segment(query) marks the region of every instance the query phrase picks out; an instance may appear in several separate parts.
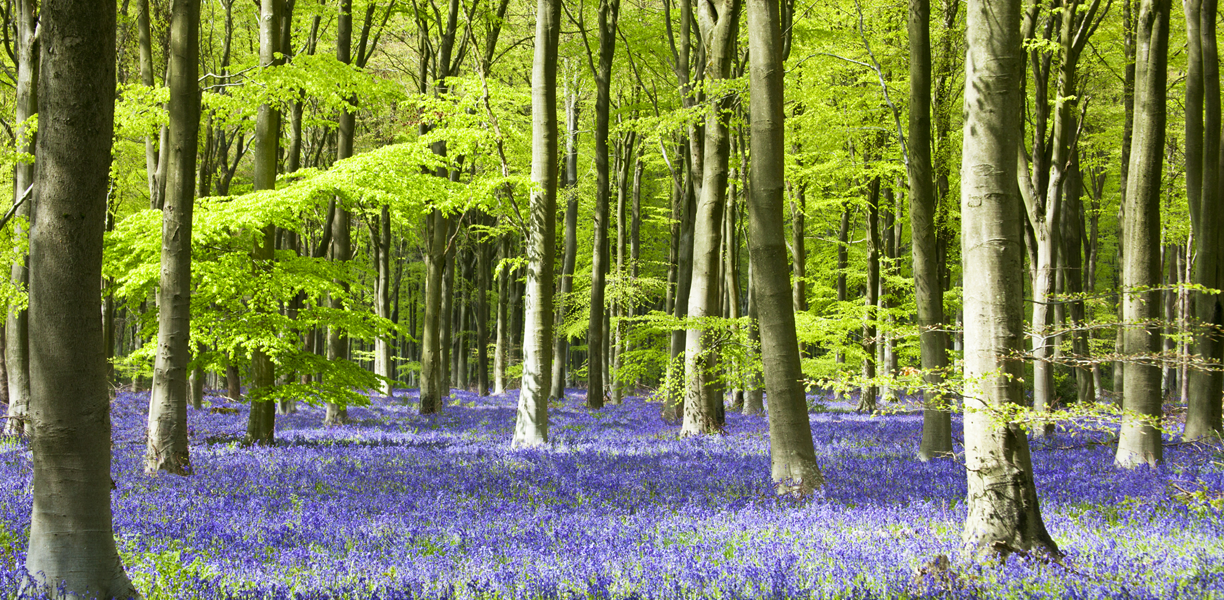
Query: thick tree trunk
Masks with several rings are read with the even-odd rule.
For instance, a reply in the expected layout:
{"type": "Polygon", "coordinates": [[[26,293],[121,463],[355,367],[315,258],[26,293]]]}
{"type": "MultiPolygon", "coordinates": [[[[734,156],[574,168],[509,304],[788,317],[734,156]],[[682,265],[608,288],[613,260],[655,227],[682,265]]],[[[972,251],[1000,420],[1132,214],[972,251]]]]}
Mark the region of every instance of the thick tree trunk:
{"type": "Polygon", "coordinates": [[[43,48],[39,92],[38,172],[30,240],[31,272],[29,298],[31,400],[30,405],[33,501],[25,569],[39,579],[30,595],[56,592],[107,599],[137,596],[116,549],[111,510],[111,426],[102,333],[101,310],[102,259],[114,115],[116,4],[74,0],[47,0],[41,5],[39,29],[43,48]]]}
{"type": "Polygon", "coordinates": [[[1123,323],[1123,355],[1144,362],[1130,362],[1124,370],[1123,419],[1115,462],[1119,466],[1158,465],[1162,459],[1162,445],[1159,427],[1161,414],[1160,369],[1141,358],[1159,350],[1159,328],[1149,325],[1161,317],[1159,292],[1148,290],[1160,285],[1159,243],[1160,239],[1160,191],[1164,149],[1169,7],[1168,0],[1142,0],[1138,22],[1136,64],[1136,109],[1130,170],[1124,207],[1126,216],[1121,243],[1126,248],[1122,263],[1123,323]]]}
{"type": "Polygon", "coordinates": [[[1023,402],[1022,364],[1012,358],[1023,346],[1021,209],[1015,181],[1022,111],[1021,81],[1024,76],[1020,34],[1020,1],[969,0],[968,7],[964,140],[961,196],[965,331],[965,459],[968,481],[968,511],[963,538],[967,547],[981,556],[1039,549],[1058,552],[1041,519],[1026,434],[1018,425],[999,421],[1003,410],[1023,402]]]}
{"type": "Polygon", "coordinates": [[[747,5],[749,37],[752,128],[751,141],[751,191],[748,197],[750,259],[753,265],[752,280],[753,307],[759,309],[765,385],[770,403],[769,420],[771,475],[778,492],[806,494],[823,485],[823,478],[816,461],[808,416],[796,335],[790,285],[788,281],[782,207],[784,179],[783,75],[778,0],[749,0],[747,5]]]}
{"type": "Polygon", "coordinates": [[[550,384],[554,317],[552,307],[557,177],[556,62],[557,57],[561,6],[560,0],[539,0],[537,5],[536,38],[532,78],[532,182],[540,186],[531,193],[529,204],[529,231],[526,243],[527,265],[527,290],[525,300],[524,367],[512,447],[534,447],[548,443],[548,388],[550,384]]]}
{"type": "Polygon", "coordinates": [[[163,204],[160,284],[158,290],[159,325],[157,350],[149,411],[145,468],[147,473],[166,472],[183,476],[191,472],[187,433],[188,376],[191,298],[192,217],[194,200],[200,105],[198,86],[198,62],[199,0],[175,0],[172,4],[171,45],[168,84],[170,88],[166,193],[163,204]]]}
{"type": "MultiPolygon", "coordinates": [[[[18,129],[17,140],[25,140],[21,151],[33,155],[37,139],[26,121],[38,113],[39,63],[39,41],[37,35],[36,0],[19,0],[16,4],[17,37],[16,42],[17,57],[16,108],[15,119],[18,129]]],[[[8,375],[7,392],[9,402],[4,435],[25,435],[33,432],[28,420],[30,398],[28,314],[25,310],[9,309],[6,322],[4,358],[8,375]]],[[[14,174],[14,205],[18,206],[12,226],[13,239],[19,239],[25,235],[34,203],[33,191],[35,163],[17,162],[14,174]]],[[[29,282],[28,257],[24,254],[17,257],[11,267],[11,283],[18,289],[26,289],[29,282]]]]}
{"type": "Polygon", "coordinates": [[[912,259],[919,331],[920,361],[926,386],[923,390],[923,427],[918,459],[927,461],[938,456],[950,456],[952,451],[951,414],[946,399],[940,392],[947,366],[946,337],[943,331],[943,290],[940,284],[935,218],[938,202],[934,187],[931,152],[931,89],[930,0],[909,0],[908,29],[911,51],[909,57],[910,91],[908,172],[912,259]]]}
{"type": "MultiPolygon", "coordinates": [[[[248,397],[251,406],[247,434],[248,443],[261,444],[274,444],[275,418],[275,403],[260,397],[275,384],[275,366],[270,356],[260,349],[251,349],[252,379],[248,397]]],[[[254,157],[254,190],[275,190],[279,139],[280,111],[267,104],[260,106],[257,114],[254,157]]],[[[260,45],[260,65],[266,67],[278,64],[281,0],[261,0],[259,37],[260,45]]],[[[256,238],[252,255],[256,269],[269,269],[274,258],[275,244],[275,225],[268,225],[256,238]]]]}
{"type": "MultiPolygon", "coordinates": [[[[731,97],[726,94],[708,100],[711,105],[706,117],[701,191],[696,211],[692,279],[687,316],[694,318],[718,316],[721,288],[719,276],[722,218],[727,188],[727,172],[730,149],[726,113],[731,97]]],[[[719,348],[713,347],[703,326],[687,329],[685,353],[685,404],[681,435],[693,435],[715,433],[721,429],[723,418],[722,388],[717,378],[719,348]]],[[[698,6],[698,23],[703,38],[708,42],[705,48],[711,79],[729,78],[731,61],[735,54],[736,33],[741,7],[740,0],[701,0],[698,6]]]]}

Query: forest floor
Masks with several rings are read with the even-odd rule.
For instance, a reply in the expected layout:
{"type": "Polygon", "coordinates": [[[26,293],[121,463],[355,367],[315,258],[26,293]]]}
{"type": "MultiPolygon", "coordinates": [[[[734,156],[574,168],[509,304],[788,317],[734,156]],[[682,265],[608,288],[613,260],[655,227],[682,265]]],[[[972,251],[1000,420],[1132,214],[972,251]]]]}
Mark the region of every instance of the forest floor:
{"type": "MultiPolygon", "coordinates": [[[[639,399],[589,412],[578,389],[551,407],[551,446],[542,450],[510,450],[516,393],[485,398],[458,392],[440,417],[418,417],[416,392],[399,390],[394,397],[349,409],[351,425],[325,428],[320,407],[277,418],[277,446],[251,449],[240,444],[248,407],[210,394],[206,409],[188,411],[194,476],[146,476],[141,469],[148,393],[120,393],[113,406],[115,534],[129,573],[147,598],[300,598],[882,598],[915,597],[1020,598],[1224,598],[1224,451],[1218,446],[1169,444],[1165,467],[1127,471],[1113,468],[1110,435],[1062,432],[1032,444],[1043,519],[1067,558],[1058,562],[1014,556],[1000,563],[979,565],[966,561],[960,550],[966,474],[959,458],[922,463],[914,459],[922,418],[914,412],[874,416],[853,414],[845,404],[816,402],[810,421],[827,486],[816,498],[777,498],[768,480],[767,429],[764,416],[728,415],[727,434],[683,441],[659,416],[660,405],[639,399]]],[[[5,441],[0,449],[0,598],[11,599],[24,554],[30,511],[30,457],[24,442],[5,441]]],[[[960,419],[953,425],[960,452],[960,419]]]]}

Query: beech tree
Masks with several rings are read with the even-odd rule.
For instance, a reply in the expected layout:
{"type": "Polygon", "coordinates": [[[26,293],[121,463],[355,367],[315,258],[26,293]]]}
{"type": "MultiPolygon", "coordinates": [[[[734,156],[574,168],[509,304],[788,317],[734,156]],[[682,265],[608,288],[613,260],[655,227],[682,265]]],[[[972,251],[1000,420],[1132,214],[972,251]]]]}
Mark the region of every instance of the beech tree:
{"type": "Polygon", "coordinates": [[[167,165],[162,234],[161,277],[158,293],[159,303],[158,349],[155,360],[153,388],[151,392],[145,469],[149,472],[163,471],[184,476],[190,472],[187,433],[188,376],[191,298],[192,220],[196,178],[196,155],[199,125],[200,99],[198,88],[198,64],[199,0],[178,0],[172,4],[171,42],[168,83],[170,87],[167,165]]]}
{"type": "Polygon", "coordinates": [[[83,597],[124,599],[138,595],[125,573],[115,545],[111,506],[111,426],[101,319],[102,258],[114,117],[116,4],[109,2],[46,0],[40,8],[40,56],[38,157],[30,245],[31,271],[29,313],[31,336],[30,354],[33,497],[26,569],[38,578],[36,593],[54,593],[58,589],[83,597]]]}
{"type": "Polygon", "coordinates": [[[1165,136],[1169,2],[1165,0],[1142,0],[1139,11],[1136,56],[1135,121],[1130,153],[1130,166],[1124,203],[1123,240],[1126,246],[1122,264],[1122,354],[1133,359],[1123,372],[1123,419],[1115,461],[1119,466],[1158,465],[1162,459],[1162,442],[1159,428],[1162,398],[1159,367],[1147,361],[1160,347],[1159,328],[1150,324],[1161,317],[1161,294],[1155,288],[1160,285],[1160,212],[1162,165],[1165,136]]]}
{"type": "Polygon", "coordinates": [[[556,100],[557,47],[560,29],[561,0],[539,0],[537,5],[535,38],[536,42],[532,72],[532,181],[539,186],[531,192],[529,207],[529,231],[527,241],[527,289],[525,298],[523,386],[519,398],[512,447],[533,447],[548,443],[548,396],[551,377],[553,311],[552,307],[558,155],[556,100]]]}
{"type": "Polygon", "coordinates": [[[1023,405],[1022,363],[1011,359],[1023,345],[1021,204],[1015,180],[1021,121],[1023,62],[1020,33],[1020,1],[969,0],[967,10],[967,44],[963,157],[961,188],[962,250],[965,269],[964,431],[968,513],[963,536],[965,543],[977,554],[1004,554],[1041,549],[1055,554],[1059,551],[1042,522],[1035,486],[1027,436],[1019,424],[1008,421],[1011,408],[1023,405]]]}

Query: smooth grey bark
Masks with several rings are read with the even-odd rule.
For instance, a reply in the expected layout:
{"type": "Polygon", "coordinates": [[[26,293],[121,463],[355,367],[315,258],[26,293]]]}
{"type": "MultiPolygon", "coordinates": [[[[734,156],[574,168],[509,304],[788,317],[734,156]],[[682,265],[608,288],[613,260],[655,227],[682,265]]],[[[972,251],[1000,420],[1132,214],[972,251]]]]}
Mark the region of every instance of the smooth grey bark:
{"type": "MultiPolygon", "coordinates": [[[[155,87],[155,78],[152,51],[152,42],[149,0],[138,0],[137,11],[138,48],[141,79],[144,86],[151,88],[155,87]]],[[[154,209],[162,209],[164,183],[159,150],[159,139],[147,135],[145,139],[146,169],[150,196],[150,207],[154,209]]],[[[162,131],[163,138],[169,134],[163,126],[162,131]]],[[[160,139],[163,143],[168,140],[160,139]]]]}
{"type": "Polygon", "coordinates": [[[556,71],[561,5],[561,0],[538,0],[537,8],[532,80],[532,180],[538,187],[531,192],[529,203],[529,230],[526,242],[527,268],[524,325],[524,365],[512,446],[518,448],[542,446],[548,442],[548,388],[550,384],[554,317],[552,307],[556,201],[558,172],[557,158],[556,71]]]}
{"type": "MultiPolygon", "coordinates": [[[[270,357],[261,349],[251,349],[252,378],[248,396],[251,405],[247,433],[247,443],[266,445],[274,444],[275,418],[275,403],[261,397],[275,385],[275,366],[270,357]]],[[[259,106],[256,119],[253,186],[255,190],[275,190],[279,144],[280,112],[269,104],[259,106]]],[[[278,64],[282,0],[260,0],[259,65],[266,68],[278,64]]],[[[256,235],[252,256],[256,269],[269,269],[275,254],[275,225],[268,225],[256,235]]]]}
{"type": "MultiPolygon", "coordinates": [[[[691,287],[688,305],[688,318],[718,317],[721,289],[719,276],[722,218],[726,197],[730,148],[728,136],[726,111],[732,98],[729,93],[709,99],[705,122],[702,181],[694,222],[694,243],[691,287]]],[[[723,398],[717,376],[719,350],[711,344],[705,328],[700,326],[687,329],[685,349],[685,397],[681,435],[714,434],[722,428],[723,398]]],[[[741,0],[699,0],[697,20],[704,44],[710,79],[729,78],[741,8],[741,0]]]]}
{"type": "MultiPolygon", "coordinates": [[[[1219,59],[1216,37],[1217,0],[1189,0],[1184,2],[1188,41],[1188,70],[1186,81],[1186,184],[1197,255],[1191,282],[1212,289],[1224,288],[1224,212],[1219,205],[1221,161],[1221,119],[1219,59]]],[[[1194,354],[1215,369],[1192,369],[1188,374],[1188,408],[1183,440],[1197,440],[1220,434],[1224,429],[1221,417],[1221,397],[1224,390],[1224,377],[1218,369],[1224,354],[1221,333],[1224,329],[1224,303],[1219,295],[1196,292],[1194,296],[1195,327],[1194,354]]]]}
{"type": "Polygon", "coordinates": [[[200,96],[198,88],[199,22],[199,0],[173,0],[171,7],[171,34],[167,84],[170,88],[165,193],[162,211],[161,269],[158,291],[158,340],[148,418],[145,460],[145,472],[150,473],[165,472],[178,475],[191,474],[187,432],[188,377],[191,299],[192,224],[200,111],[200,96]]]}
{"type": "Polygon", "coordinates": [[[863,337],[864,361],[862,367],[862,375],[866,382],[861,391],[856,411],[870,413],[876,411],[878,388],[873,381],[877,374],[878,327],[880,290],[880,252],[882,245],[879,227],[879,215],[880,181],[878,175],[869,186],[867,206],[867,267],[864,300],[866,308],[864,320],[863,337]]]}
{"type": "Polygon", "coordinates": [[[1115,461],[1118,466],[1129,468],[1144,464],[1155,466],[1162,461],[1162,444],[1159,429],[1161,411],[1160,368],[1143,360],[1160,349],[1159,327],[1150,326],[1161,318],[1161,293],[1150,289],[1160,286],[1160,193],[1165,135],[1169,2],[1165,0],[1142,0],[1138,21],[1136,57],[1135,121],[1130,157],[1130,170],[1124,207],[1126,218],[1123,225],[1122,299],[1123,354],[1129,361],[1123,372],[1123,419],[1115,461]]]}
{"type": "MultiPolygon", "coordinates": [[[[442,309],[442,282],[445,269],[446,239],[450,219],[435,208],[427,218],[428,222],[426,237],[428,248],[426,254],[426,272],[421,361],[420,414],[432,414],[442,411],[442,357],[440,335],[440,325],[442,309]]],[[[496,394],[503,392],[502,378],[498,377],[496,394]]],[[[499,331],[498,346],[500,351],[502,339],[499,331]]],[[[502,375],[495,365],[495,374],[502,375]]]]}
{"type": "MultiPolygon", "coordinates": [[[[36,0],[19,0],[16,4],[16,23],[17,77],[15,95],[15,119],[18,141],[28,138],[20,151],[34,155],[37,135],[28,127],[27,120],[38,113],[39,63],[39,40],[37,34],[36,0]]],[[[6,320],[4,358],[8,376],[7,387],[8,403],[7,418],[4,428],[5,435],[26,435],[33,432],[28,420],[30,396],[29,361],[29,334],[28,315],[26,311],[9,309],[6,320]]],[[[26,235],[33,204],[34,163],[18,162],[14,170],[14,205],[18,206],[12,228],[14,239],[26,235]]],[[[27,288],[29,281],[28,256],[23,255],[16,258],[11,266],[10,275],[12,284],[19,289],[27,288]]]]}
{"type": "MultiPolygon", "coordinates": [[[[1081,242],[1087,240],[1084,228],[1084,208],[1082,200],[1082,178],[1078,160],[1078,151],[1074,151],[1066,185],[1061,237],[1063,245],[1059,252],[1063,259],[1065,286],[1064,293],[1073,298],[1067,305],[1072,332],[1071,343],[1074,360],[1081,361],[1090,358],[1088,331],[1084,329],[1086,324],[1085,303],[1079,296],[1086,290],[1084,261],[1081,255],[1081,242]]],[[[1077,390],[1077,402],[1087,403],[1096,401],[1095,385],[1092,368],[1078,361],[1074,367],[1077,390]]]]}
{"type": "Polygon", "coordinates": [[[587,407],[594,409],[602,408],[608,393],[604,385],[606,356],[604,330],[606,317],[605,294],[608,254],[608,231],[610,188],[610,173],[608,140],[612,67],[615,52],[617,24],[620,4],[619,0],[601,0],[598,19],[599,33],[598,67],[594,69],[596,89],[594,141],[595,145],[596,189],[593,240],[591,295],[588,331],[588,364],[587,407]]]}
{"type": "Polygon", "coordinates": [[[1024,336],[1022,321],[1023,278],[1020,201],[1016,184],[1017,154],[1022,124],[1021,80],[1024,76],[1020,29],[1020,0],[969,0],[967,7],[967,43],[963,161],[961,186],[962,250],[964,265],[964,398],[965,464],[968,482],[967,513],[963,537],[967,551],[982,557],[1041,549],[1056,554],[1058,549],[1046,530],[1040,514],[1026,433],[1017,424],[1004,422],[1004,410],[1023,403],[1022,364],[1013,357],[1022,351],[1024,336]]]}
{"type": "Polygon", "coordinates": [[[124,599],[138,595],[125,573],[115,545],[111,505],[111,427],[101,315],[102,264],[114,114],[116,3],[73,0],[47,0],[41,5],[39,31],[43,51],[40,58],[38,158],[30,246],[31,272],[29,302],[31,397],[32,509],[25,569],[39,578],[30,595],[63,591],[74,596],[124,599]]]}
{"type": "MultiPolygon", "coordinates": [[[[751,260],[751,246],[749,247],[750,259],[748,273],[748,286],[749,290],[747,308],[747,315],[749,319],[749,335],[750,345],[758,348],[761,342],[759,322],[759,313],[755,299],[756,295],[755,288],[757,284],[751,260]]],[[[754,376],[751,384],[746,392],[743,410],[744,415],[759,415],[765,413],[764,398],[764,390],[759,379],[754,376]]],[[[751,191],[748,199],[751,203],[751,191]]]]}
{"type": "MultiPolygon", "coordinates": [[[[352,260],[351,213],[337,204],[331,223],[331,242],[330,255],[333,262],[346,263],[352,260]]],[[[352,0],[341,0],[338,7],[336,53],[337,61],[343,64],[352,64],[352,0]]],[[[355,98],[349,98],[349,106],[339,112],[336,136],[336,161],[352,157],[355,132],[355,98]]],[[[349,360],[349,341],[337,327],[328,327],[326,355],[329,361],[349,360]]],[[[348,421],[346,406],[328,402],[324,418],[324,425],[342,425],[348,421]]],[[[342,297],[330,297],[329,302],[333,310],[345,309],[342,297]]],[[[347,292],[347,283],[340,286],[347,292]]]]}
{"type": "MultiPolygon", "coordinates": [[[[686,182],[674,181],[673,194],[673,214],[677,215],[677,274],[676,291],[671,315],[680,321],[687,316],[688,302],[690,296],[694,241],[693,237],[696,209],[696,199],[691,170],[686,182]]],[[[671,334],[669,353],[670,358],[665,378],[662,416],[668,423],[679,423],[682,418],[684,402],[683,381],[683,358],[686,342],[686,330],[674,329],[671,334]]],[[[691,162],[684,160],[686,170],[691,162]]],[[[680,156],[687,153],[682,149],[680,156]]]]}
{"type": "Polygon", "coordinates": [[[931,89],[930,0],[910,0],[908,13],[910,96],[908,131],[908,171],[912,265],[918,324],[921,368],[927,387],[923,388],[923,428],[918,454],[919,461],[927,461],[938,456],[949,456],[952,451],[951,412],[941,391],[947,365],[946,338],[944,333],[943,292],[938,273],[939,266],[936,242],[935,216],[938,204],[934,186],[931,151],[931,89]]]}
{"type": "Polygon", "coordinates": [[[769,399],[769,424],[771,476],[779,493],[809,493],[824,483],[815,455],[802,377],[784,240],[783,196],[785,155],[782,54],[778,0],[747,0],[751,89],[751,191],[748,196],[750,262],[753,266],[752,280],[753,307],[759,311],[765,386],[769,399]]]}
{"type": "Polygon", "coordinates": [[[206,375],[203,367],[197,367],[192,370],[190,381],[190,403],[193,409],[199,410],[203,408],[203,403],[205,379],[206,375]]]}
{"type": "Polygon", "coordinates": [[[564,244],[560,288],[558,298],[555,326],[557,334],[555,341],[551,385],[549,395],[549,399],[564,399],[564,395],[568,349],[568,338],[561,333],[566,318],[576,259],[577,245],[578,202],[577,177],[579,103],[576,89],[570,88],[566,100],[566,144],[564,188],[567,202],[564,220],[564,244]]]}
{"type": "MultiPolygon", "coordinates": [[[[510,280],[513,276],[513,271],[508,267],[502,267],[498,275],[498,297],[496,331],[496,341],[493,370],[494,376],[494,394],[502,394],[507,390],[506,371],[509,363],[510,325],[509,305],[510,301],[510,280]]],[[[511,243],[508,235],[502,237],[500,244],[500,253],[502,261],[510,257],[511,250],[511,243]]]]}
{"type": "Polygon", "coordinates": [[[801,183],[795,186],[794,194],[790,202],[790,208],[792,217],[791,244],[793,256],[793,295],[792,304],[798,312],[805,312],[807,308],[806,264],[807,256],[805,242],[806,226],[805,222],[806,212],[806,184],[801,183]]]}

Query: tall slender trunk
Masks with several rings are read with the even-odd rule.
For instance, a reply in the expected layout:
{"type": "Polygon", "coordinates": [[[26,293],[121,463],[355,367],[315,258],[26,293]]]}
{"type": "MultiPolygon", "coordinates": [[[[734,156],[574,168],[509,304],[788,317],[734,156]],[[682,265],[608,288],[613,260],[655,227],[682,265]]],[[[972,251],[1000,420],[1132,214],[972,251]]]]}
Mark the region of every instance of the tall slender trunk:
{"type": "MultiPolygon", "coordinates": [[[[494,361],[494,394],[504,394],[507,388],[506,373],[509,364],[509,359],[511,339],[509,305],[510,307],[511,281],[513,274],[513,270],[507,266],[503,266],[498,275],[498,297],[496,331],[496,343],[494,361]]],[[[500,244],[500,254],[503,261],[508,259],[512,251],[510,237],[507,235],[502,237],[500,244]]]]}
{"type": "Polygon", "coordinates": [[[873,381],[877,375],[878,310],[880,283],[880,250],[882,245],[879,228],[879,213],[880,181],[877,175],[869,186],[867,206],[867,269],[864,301],[866,306],[863,331],[863,341],[864,359],[862,367],[862,375],[865,380],[856,411],[870,413],[876,411],[878,388],[873,381]]]}
{"type": "Polygon", "coordinates": [[[807,256],[805,242],[806,226],[805,222],[806,212],[806,183],[798,183],[795,188],[790,204],[792,219],[792,240],[791,244],[793,256],[793,297],[792,302],[796,311],[803,312],[807,310],[806,264],[807,256]]]}
{"type": "Polygon", "coordinates": [[[748,196],[749,220],[749,253],[753,268],[751,289],[756,301],[751,304],[759,310],[765,385],[770,402],[769,423],[771,476],[779,493],[808,493],[823,485],[823,478],[816,460],[808,416],[795,327],[791,293],[787,275],[782,208],[784,176],[783,77],[779,9],[777,0],[747,0],[749,38],[752,127],[751,142],[751,191],[748,196]]]}
{"type": "MultiPolygon", "coordinates": [[[[248,442],[256,444],[270,444],[274,443],[275,417],[275,403],[260,397],[275,385],[275,366],[270,356],[261,349],[251,349],[252,379],[248,397],[251,406],[247,434],[248,442]]],[[[280,111],[266,104],[259,107],[256,122],[254,160],[254,190],[275,190],[279,139],[280,111]]],[[[260,0],[260,66],[268,67],[278,63],[282,0],[260,0]]],[[[275,250],[275,225],[267,225],[256,237],[252,254],[255,269],[270,269],[275,250]]]]}
{"type": "MultiPolygon", "coordinates": [[[[1161,317],[1159,292],[1150,290],[1160,285],[1159,245],[1160,209],[1159,204],[1165,134],[1165,123],[1169,6],[1168,0],[1142,0],[1138,22],[1136,64],[1136,107],[1130,170],[1125,201],[1122,244],[1126,247],[1122,263],[1123,323],[1123,356],[1142,357],[1159,350],[1159,329],[1149,325],[1161,317]]],[[[1123,419],[1115,462],[1122,467],[1159,464],[1162,459],[1162,441],[1158,428],[1161,416],[1160,367],[1131,361],[1124,370],[1123,419]]]]}
{"type": "Polygon", "coordinates": [[[1042,549],[1057,553],[1057,547],[1046,530],[1040,514],[1026,433],[1018,425],[1000,421],[1000,411],[1023,402],[1022,364],[1012,358],[1023,345],[1021,207],[1015,185],[1022,110],[1021,81],[1024,77],[1020,30],[1020,0],[968,0],[964,136],[961,196],[964,290],[965,464],[968,478],[967,515],[963,537],[966,545],[978,555],[994,555],[1042,549]]]}
{"type": "Polygon", "coordinates": [[[561,6],[560,0],[539,0],[537,4],[536,37],[532,77],[532,181],[540,187],[532,191],[529,202],[529,230],[526,242],[527,266],[527,288],[525,299],[524,368],[512,447],[534,447],[548,443],[548,387],[550,383],[554,317],[552,307],[557,177],[556,61],[557,57],[561,6]]]}
{"type": "Polygon", "coordinates": [[[610,109],[610,92],[613,60],[615,52],[616,32],[620,4],[618,0],[601,0],[599,10],[599,53],[596,74],[595,128],[594,132],[596,175],[596,202],[594,219],[590,313],[588,332],[588,367],[587,406],[594,409],[602,408],[607,393],[604,387],[605,369],[604,337],[606,273],[608,269],[607,260],[610,178],[608,138],[610,109]]]}
{"type": "Polygon", "coordinates": [[[115,543],[111,505],[111,426],[100,314],[103,246],[114,115],[116,3],[72,0],[47,0],[41,4],[39,30],[43,49],[39,93],[38,171],[30,241],[31,270],[29,300],[31,400],[30,404],[33,501],[25,568],[38,579],[29,595],[64,593],[73,597],[126,598],[138,595],[126,575],[115,543]]]}
{"type": "MultiPolygon", "coordinates": [[[[337,201],[334,215],[331,222],[331,243],[330,254],[332,262],[344,264],[352,259],[351,214],[337,201]]],[[[348,101],[350,106],[343,108],[338,116],[336,161],[352,157],[355,132],[355,96],[348,101]]],[[[351,65],[352,31],[352,0],[341,0],[338,11],[336,54],[338,62],[351,65]]],[[[326,354],[329,361],[349,360],[349,341],[339,328],[333,326],[328,329],[326,354]]],[[[346,406],[327,402],[324,425],[341,425],[348,421],[346,406]]],[[[342,294],[330,298],[330,307],[334,310],[343,310],[348,288],[347,281],[340,283],[342,294]]]]}
{"type": "MultiPolygon", "coordinates": [[[[727,172],[730,149],[726,115],[732,96],[725,94],[710,99],[705,122],[702,181],[695,221],[693,271],[687,316],[696,318],[717,316],[721,288],[718,276],[722,218],[727,188],[727,172]]],[[[712,346],[710,337],[703,327],[687,329],[685,353],[685,404],[681,435],[712,434],[721,428],[723,416],[723,400],[717,374],[719,349],[712,346]]],[[[704,48],[711,79],[724,79],[730,76],[731,61],[734,56],[741,5],[740,0],[701,0],[698,5],[698,23],[703,39],[708,40],[704,48]]]]}
{"type": "Polygon", "coordinates": [[[551,386],[549,395],[550,399],[564,399],[566,372],[566,361],[568,354],[568,338],[561,333],[566,318],[576,258],[577,246],[578,196],[577,183],[578,129],[579,107],[576,90],[570,89],[566,99],[566,122],[567,126],[564,188],[567,202],[565,216],[564,245],[560,288],[557,305],[556,330],[558,334],[555,341],[551,386]]]}
{"type": "MultiPolygon", "coordinates": [[[[1191,0],[1185,3],[1188,41],[1190,53],[1186,87],[1186,150],[1187,196],[1190,207],[1197,255],[1191,281],[1207,288],[1219,289],[1224,281],[1224,211],[1218,206],[1220,174],[1224,167],[1221,160],[1221,119],[1219,59],[1216,37],[1217,0],[1191,0]],[[1192,107],[1192,86],[1202,99],[1201,106],[1204,115],[1200,127],[1195,123],[1199,107],[1192,107]],[[1200,147],[1201,164],[1192,163],[1191,146],[1200,147]],[[1196,178],[1197,190],[1191,186],[1191,174],[1197,171],[1200,175],[1196,178]],[[1191,6],[1201,4],[1199,15],[1191,15],[1191,6]]],[[[1221,396],[1224,389],[1224,377],[1218,369],[1224,354],[1221,332],[1224,328],[1224,304],[1218,295],[1198,292],[1194,299],[1196,330],[1194,349],[1200,360],[1216,368],[1211,370],[1194,369],[1189,372],[1189,403],[1183,440],[1199,440],[1224,431],[1221,415],[1221,396]]]]}
{"type": "Polygon", "coordinates": [[[488,332],[489,310],[488,300],[489,282],[491,270],[489,256],[492,246],[486,241],[482,240],[476,246],[476,259],[477,299],[475,320],[476,340],[477,380],[478,395],[483,397],[489,395],[488,332]]]}
{"type": "MultiPolygon", "coordinates": [[[[442,282],[444,278],[447,236],[450,220],[435,208],[429,216],[426,237],[427,249],[425,253],[426,263],[424,294],[423,328],[421,350],[420,414],[433,414],[442,410],[442,362],[443,358],[440,346],[442,311],[442,282]]],[[[494,371],[499,375],[496,394],[503,391],[503,371],[496,370],[504,365],[499,360],[494,371]]],[[[498,341],[499,359],[502,351],[502,337],[499,329],[498,341]]],[[[499,305],[499,327],[501,323],[501,309],[499,305]]],[[[505,282],[503,273],[503,288],[505,282]]]]}
{"type": "MultiPolygon", "coordinates": [[[[38,23],[35,14],[36,0],[20,0],[16,5],[17,35],[16,44],[17,53],[16,112],[17,136],[23,152],[34,155],[37,135],[27,121],[38,113],[40,43],[36,33],[38,23]]],[[[25,435],[33,432],[28,420],[30,398],[29,333],[27,310],[10,309],[7,314],[4,358],[8,375],[7,392],[9,402],[4,433],[8,435],[25,435]]],[[[14,206],[18,206],[12,226],[13,239],[19,239],[27,234],[26,228],[35,202],[33,192],[35,163],[18,162],[15,166],[14,179],[14,206]]],[[[25,289],[29,282],[28,256],[22,254],[15,259],[11,267],[10,276],[12,284],[19,289],[25,289]]]]}
{"type": "Polygon", "coordinates": [[[930,0],[910,0],[908,18],[910,91],[908,169],[912,264],[919,331],[920,361],[926,386],[923,390],[923,426],[918,458],[924,462],[938,456],[949,456],[952,451],[951,414],[940,391],[947,366],[946,339],[944,333],[943,292],[938,271],[935,219],[938,203],[934,186],[931,150],[931,87],[930,0]]]}
{"type": "MultiPolygon", "coordinates": [[[[691,170],[684,183],[674,182],[673,195],[674,212],[679,215],[677,233],[677,282],[672,314],[677,320],[684,319],[687,315],[691,287],[696,207],[696,200],[691,170]]],[[[686,331],[678,328],[672,331],[669,350],[670,357],[665,380],[662,416],[667,422],[676,423],[682,419],[684,402],[684,392],[683,377],[684,373],[683,358],[686,342],[686,331]]],[[[687,152],[682,149],[679,156],[686,156],[687,152]]],[[[685,159],[686,170],[691,163],[685,159]]]]}
{"type": "Polygon", "coordinates": [[[192,219],[195,189],[196,159],[200,111],[200,97],[198,89],[198,62],[199,0],[177,0],[172,3],[171,44],[168,84],[170,88],[167,167],[163,213],[160,284],[158,289],[159,331],[149,412],[145,469],[149,474],[161,471],[179,475],[189,474],[191,470],[187,436],[188,366],[191,357],[189,348],[191,300],[192,219]]]}

